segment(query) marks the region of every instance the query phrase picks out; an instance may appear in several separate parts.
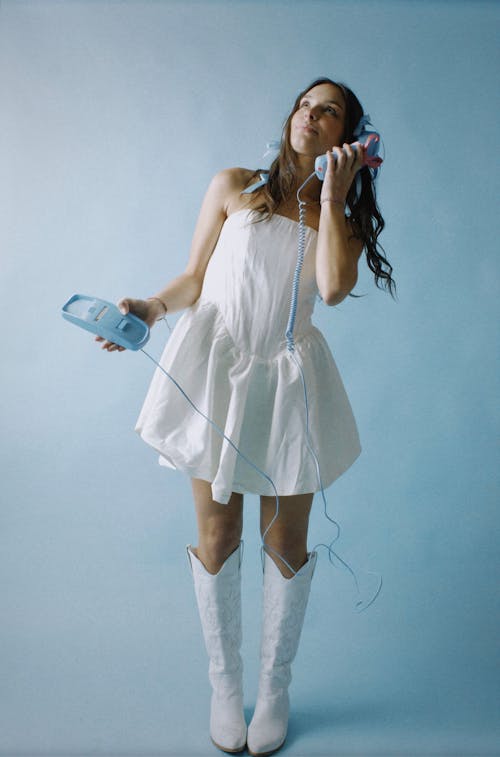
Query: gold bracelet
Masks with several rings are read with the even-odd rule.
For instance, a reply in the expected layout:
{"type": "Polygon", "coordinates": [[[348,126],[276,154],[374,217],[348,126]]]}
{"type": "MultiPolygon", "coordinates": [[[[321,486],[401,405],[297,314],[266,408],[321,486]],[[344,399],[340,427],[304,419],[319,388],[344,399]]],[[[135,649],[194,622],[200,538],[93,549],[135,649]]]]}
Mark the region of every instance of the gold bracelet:
{"type": "MultiPolygon", "coordinates": [[[[164,309],[164,315],[168,312],[167,306],[165,304],[159,297],[150,297],[149,296],[148,301],[153,301],[155,300],[161,303],[164,309]]],[[[158,320],[162,320],[164,316],[162,316],[163,317],[156,319],[158,320]]]]}

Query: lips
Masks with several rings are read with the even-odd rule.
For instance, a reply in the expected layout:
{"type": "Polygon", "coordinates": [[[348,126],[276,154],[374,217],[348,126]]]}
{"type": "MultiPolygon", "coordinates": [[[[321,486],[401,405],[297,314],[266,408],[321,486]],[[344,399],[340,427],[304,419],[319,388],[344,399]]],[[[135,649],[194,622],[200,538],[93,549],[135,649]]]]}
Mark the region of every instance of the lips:
{"type": "Polygon", "coordinates": [[[310,126],[308,125],[307,125],[300,127],[302,131],[303,131],[307,133],[313,133],[317,135],[318,133],[317,131],[310,126]]]}

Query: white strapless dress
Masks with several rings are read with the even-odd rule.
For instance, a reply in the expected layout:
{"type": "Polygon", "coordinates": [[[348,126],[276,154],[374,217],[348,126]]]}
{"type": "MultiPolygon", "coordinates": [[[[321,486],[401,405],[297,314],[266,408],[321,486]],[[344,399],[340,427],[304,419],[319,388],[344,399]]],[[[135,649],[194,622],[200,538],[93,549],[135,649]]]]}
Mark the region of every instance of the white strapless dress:
{"type": "MultiPolygon", "coordinates": [[[[303,494],[320,490],[316,466],[306,442],[306,412],[302,381],[298,368],[287,349],[285,336],[297,255],[298,223],[278,214],[264,221],[256,211],[240,210],[227,217],[206,270],[200,299],[182,314],[170,336],[160,361],[200,410],[215,422],[242,452],[273,480],[279,495],[303,494]]],[[[160,454],[160,463],[211,483],[214,500],[226,504],[233,491],[274,495],[270,482],[247,463],[188,402],[173,382],[157,367],[134,430],[160,454]]],[[[318,294],[315,276],[316,231],[307,226],[304,263],[301,275],[294,335],[295,356],[303,368],[308,396],[310,438],[319,461],[322,483],[325,488],[350,467],[361,452],[358,430],[345,388],[326,340],[310,320],[318,294]]]]}

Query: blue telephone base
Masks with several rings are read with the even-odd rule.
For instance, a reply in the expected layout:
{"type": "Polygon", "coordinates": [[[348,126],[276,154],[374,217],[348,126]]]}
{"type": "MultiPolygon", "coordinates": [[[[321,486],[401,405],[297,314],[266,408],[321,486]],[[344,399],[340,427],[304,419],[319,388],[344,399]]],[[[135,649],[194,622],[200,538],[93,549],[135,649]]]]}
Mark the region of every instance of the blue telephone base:
{"type": "Polygon", "coordinates": [[[130,350],[139,350],[148,342],[150,335],[150,329],[146,323],[133,314],[124,315],[113,303],[94,297],[78,294],[74,294],[62,308],[62,316],[68,321],[113,343],[130,350]]]}

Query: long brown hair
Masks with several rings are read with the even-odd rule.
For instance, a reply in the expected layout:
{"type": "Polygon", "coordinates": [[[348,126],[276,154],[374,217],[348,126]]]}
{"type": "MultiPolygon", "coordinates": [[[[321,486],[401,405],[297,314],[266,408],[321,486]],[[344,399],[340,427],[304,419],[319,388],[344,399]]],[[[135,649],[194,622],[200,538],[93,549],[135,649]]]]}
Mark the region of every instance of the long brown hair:
{"type": "MultiPolygon", "coordinates": [[[[279,153],[271,165],[267,184],[257,191],[257,203],[253,208],[263,214],[263,219],[268,218],[275,212],[280,203],[288,199],[296,186],[296,154],[291,145],[290,138],[292,118],[298,109],[303,96],[314,87],[321,84],[332,84],[342,91],[345,101],[346,109],[344,133],[341,141],[351,144],[357,140],[353,133],[364,112],[361,104],[355,94],[344,84],[323,77],[315,80],[305,89],[299,93],[283,127],[279,153]]],[[[355,237],[363,241],[368,265],[375,277],[375,283],[378,288],[388,290],[393,298],[397,285],[391,275],[393,268],[385,257],[378,250],[385,252],[378,241],[378,237],[386,224],[377,205],[374,181],[370,168],[365,165],[358,173],[361,180],[361,190],[358,197],[355,180],[350,188],[346,200],[346,205],[349,210],[351,227],[355,237]]],[[[254,176],[260,171],[256,170],[254,176]]]]}

